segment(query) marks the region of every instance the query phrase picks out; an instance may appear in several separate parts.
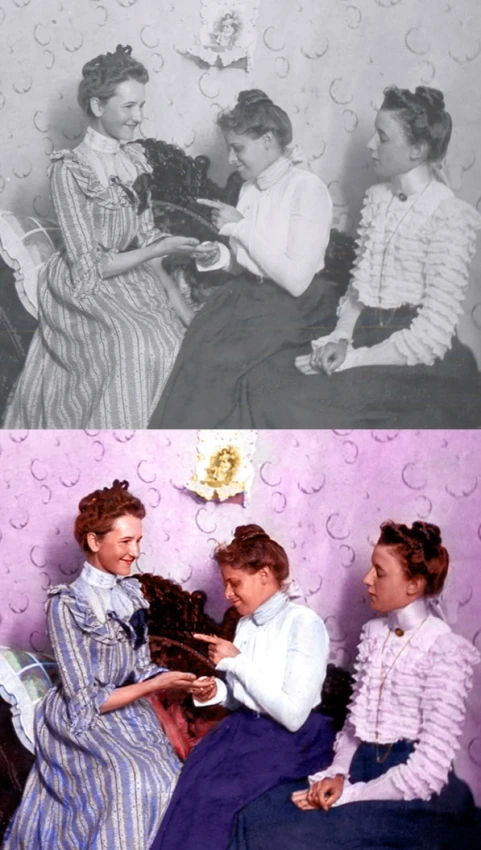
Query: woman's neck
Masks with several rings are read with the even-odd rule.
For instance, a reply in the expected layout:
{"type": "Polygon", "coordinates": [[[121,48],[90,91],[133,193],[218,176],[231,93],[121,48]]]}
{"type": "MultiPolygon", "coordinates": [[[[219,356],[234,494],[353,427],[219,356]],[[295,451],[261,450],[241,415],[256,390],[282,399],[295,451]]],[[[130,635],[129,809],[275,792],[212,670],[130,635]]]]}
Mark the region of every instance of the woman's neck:
{"type": "Polygon", "coordinates": [[[433,180],[433,172],[430,164],[425,162],[405,173],[397,175],[391,180],[391,186],[393,193],[397,195],[402,194],[407,196],[419,193],[433,180]]]}

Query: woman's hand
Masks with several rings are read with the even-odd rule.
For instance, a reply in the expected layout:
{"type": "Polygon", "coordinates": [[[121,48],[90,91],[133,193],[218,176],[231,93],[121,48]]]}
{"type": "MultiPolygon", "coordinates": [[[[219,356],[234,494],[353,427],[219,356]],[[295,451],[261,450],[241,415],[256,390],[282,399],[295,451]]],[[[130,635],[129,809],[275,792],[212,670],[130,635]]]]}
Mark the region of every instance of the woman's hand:
{"type": "Polygon", "coordinates": [[[321,780],[313,784],[310,788],[295,792],[291,796],[291,801],[300,809],[306,811],[320,808],[326,811],[341,797],[344,784],[344,776],[339,774],[334,777],[321,780]]]}
{"type": "Polygon", "coordinates": [[[191,238],[182,236],[167,236],[155,241],[147,246],[150,255],[149,259],[154,259],[158,257],[163,257],[171,254],[192,257],[194,253],[199,245],[199,240],[195,238],[191,238]]]}
{"type": "Polygon", "coordinates": [[[221,252],[219,243],[215,242],[202,242],[195,251],[193,256],[197,261],[198,265],[207,267],[214,264],[219,260],[221,252]]]}
{"type": "Polygon", "coordinates": [[[214,698],[217,693],[217,685],[215,677],[208,677],[204,676],[198,678],[191,686],[190,691],[198,702],[206,702],[214,698]]]}
{"type": "Polygon", "coordinates": [[[208,651],[209,660],[216,666],[223,658],[234,657],[240,653],[239,649],[231,642],[215,636],[199,634],[192,635],[195,639],[204,641],[210,644],[208,651]]]}
{"type": "Polygon", "coordinates": [[[318,372],[322,371],[329,376],[340,367],[346,358],[348,344],[347,340],[341,340],[337,342],[330,342],[319,348],[314,349],[311,355],[310,362],[311,367],[318,372]]]}
{"type": "Polygon", "coordinates": [[[205,199],[197,199],[197,203],[210,207],[212,209],[211,220],[214,225],[220,230],[225,224],[232,223],[237,223],[243,219],[243,215],[234,207],[226,204],[220,201],[209,200],[205,199]]]}
{"type": "Polygon", "coordinates": [[[152,692],[159,690],[170,690],[189,691],[197,677],[192,673],[186,673],[178,671],[168,671],[170,672],[161,673],[148,680],[148,683],[152,692]]]}

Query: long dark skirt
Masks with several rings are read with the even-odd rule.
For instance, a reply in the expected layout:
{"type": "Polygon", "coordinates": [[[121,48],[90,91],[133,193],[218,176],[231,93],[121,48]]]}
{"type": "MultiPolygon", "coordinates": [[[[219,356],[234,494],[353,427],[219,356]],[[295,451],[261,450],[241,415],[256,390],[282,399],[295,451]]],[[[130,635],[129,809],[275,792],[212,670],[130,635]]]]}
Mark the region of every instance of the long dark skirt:
{"type": "Polygon", "coordinates": [[[199,742],[188,757],[166,814],[151,850],[226,850],[231,830],[236,816],[242,807],[281,782],[301,777],[332,761],[334,735],[329,718],[313,712],[298,732],[292,733],[270,718],[243,709],[233,713],[199,742]]]}
{"type": "MultiPolygon", "coordinates": [[[[341,429],[368,428],[464,428],[481,426],[481,379],[472,352],[456,338],[443,360],[438,360],[431,366],[370,366],[353,368],[327,376],[323,374],[305,376],[294,367],[295,355],[309,352],[309,347],[281,352],[262,363],[245,378],[242,388],[243,427],[270,428],[341,429]]],[[[365,308],[359,318],[354,331],[353,347],[372,346],[388,338],[394,332],[410,325],[414,315],[412,308],[402,308],[394,313],[365,308]],[[386,315],[387,323],[381,325],[378,320],[386,315]]]]}
{"type": "MultiPolygon", "coordinates": [[[[327,812],[320,810],[302,812],[289,799],[293,791],[307,787],[306,781],[286,784],[264,795],[245,808],[239,816],[228,850],[265,850],[270,847],[279,850],[392,850],[397,847],[406,850],[473,850],[477,846],[475,821],[476,811],[471,793],[467,785],[451,773],[447,784],[441,792],[429,801],[368,801],[335,806],[327,812]]],[[[395,744],[387,760],[380,766],[376,761],[376,749],[374,744],[361,744],[352,759],[350,782],[370,781],[397,764],[406,762],[412,751],[412,744],[403,740],[395,744]]]]}
{"type": "Polygon", "coordinates": [[[334,325],[338,292],[334,286],[316,276],[306,292],[297,299],[269,280],[262,281],[247,272],[218,287],[193,320],[186,334],[171,375],[149,425],[150,428],[212,428],[223,427],[227,421],[236,423],[236,427],[240,427],[241,381],[250,370],[282,348],[301,345],[318,335],[329,332],[334,325]]]}

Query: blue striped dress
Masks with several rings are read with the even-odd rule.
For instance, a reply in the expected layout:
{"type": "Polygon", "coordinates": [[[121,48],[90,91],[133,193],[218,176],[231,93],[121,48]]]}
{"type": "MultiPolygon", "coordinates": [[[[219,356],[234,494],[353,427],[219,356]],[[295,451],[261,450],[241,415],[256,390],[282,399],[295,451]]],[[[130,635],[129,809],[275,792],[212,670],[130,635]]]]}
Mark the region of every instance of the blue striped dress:
{"type": "Polygon", "coordinates": [[[105,187],[94,168],[95,159],[103,156],[86,148],[87,137],[77,149],[54,152],[50,171],[52,196],[64,245],[63,249],[52,256],[39,276],[39,326],[31,345],[25,365],[6,413],[3,427],[41,429],[68,428],[141,428],[146,427],[173,366],[184,332],[183,326],[153,270],[146,262],[124,273],[103,279],[102,273],[111,258],[117,253],[146,246],[161,235],[154,225],[151,205],[142,211],[136,180],[151,171],[139,144],[124,145],[120,153],[131,175],[126,181],[112,175],[105,187]]]}
{"type": "MultiPolygon", "coordinates": [[[[51,690],[36,709],[36,760],[29,776],[22,800],[3,850],[127,850],[147,850],[155,836],[177,780],[181,765],[160,727],[154,711],[148,700],[140,699],[120,709],[100,714],[98,709],[116,687],[143,679],[159,670],[151,661],[146,640],[136,649],[135,635],[130,626],[110,616],[102,624],[72,587],[61,585],[51,590],[48,611],[49,632],[60,671],[60,685],[51,690]]],[[[141,611],[147,604],[136,581],[126,579],[121,585],[132,600],[136,611],[141,611]]]]}

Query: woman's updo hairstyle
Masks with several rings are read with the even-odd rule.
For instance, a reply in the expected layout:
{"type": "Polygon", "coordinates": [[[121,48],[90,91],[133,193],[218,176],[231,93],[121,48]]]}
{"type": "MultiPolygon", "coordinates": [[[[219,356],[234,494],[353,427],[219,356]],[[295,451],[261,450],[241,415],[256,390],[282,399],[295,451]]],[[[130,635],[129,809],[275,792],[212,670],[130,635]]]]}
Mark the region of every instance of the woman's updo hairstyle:
{"type": "Polygon", "coordinates": [[[82,79],[78,88],[77,100],[84,113],[93,117],[89,101],[94,97],[105,102],[115,94],[118,85],[127,80],[132,79],[145,85],[150,78],[144,65],[131,56],[132,47],[128,46],[117,45],[115,52],[102,54],[86,63],[82,69],[82,79]]]}
{"type": "Polygon", "coordinates": [[[412,144],[425,144],[428,152],[428,162],[440,162],[446,154],[452,131],[452,120],[450,115],[445,109],[444,96],[440,90],[424,86],[417,87],[413,93],[407,89],[400,89],[394,85],[384,89],[384,99],[380,109],[399,113],[407,140],[412,144]]]}
{"type": "Polygon", "coordinates": [[[234,538],[230,544],[218,546],[215,552],[215,558],[220,565],[228,565],[236,569],[240,569],[252,574],[257,572],[264,567],[269,567],[280,585],[289,575],[289,562],[284,548],[270,537],[260,526],[254,524],[238,526],[235,530],[234,538]]]}
{"type": "Polygon", "coordinates": [[[407,525],[386,521],[381,526],[381,534],[377,544],[394,548],[401,560],[407,578],[423,577],[426,582],[425,595],[436,595],[440,593],[443,587],[449,567],[449,555],[446,549],[442,544],[441,532],[438,526],[430,523],[415,521],[410,529],[407,525]]]}
{"type": "Polygon", "coordinates": [[[234,108],[229,111],[222,112],[217,119],[217,124],[224,132],[230,130],[239,135],[246,134],[256,139],[268,132],[272,133],[282,150],[292,142],[292,124],[286,112],[272,101],[263,91],[255,89],[241,91],[238,95],[237,102],[234,108]]]}
{"type": "Polygon", "coordinates": [[[128,491],[129,482],[115,479],[111,486],[93,492],[81,499],[78,506],[79,512],[74,524],[74,535],[77,542],[86,552],[90,552],[87,540],[88,533],[93,532],[99,537],[111,531],[115,520],[128,514],[140,519],[144,518],[146,514],[145,508],[141,501],[128,491]]]}

